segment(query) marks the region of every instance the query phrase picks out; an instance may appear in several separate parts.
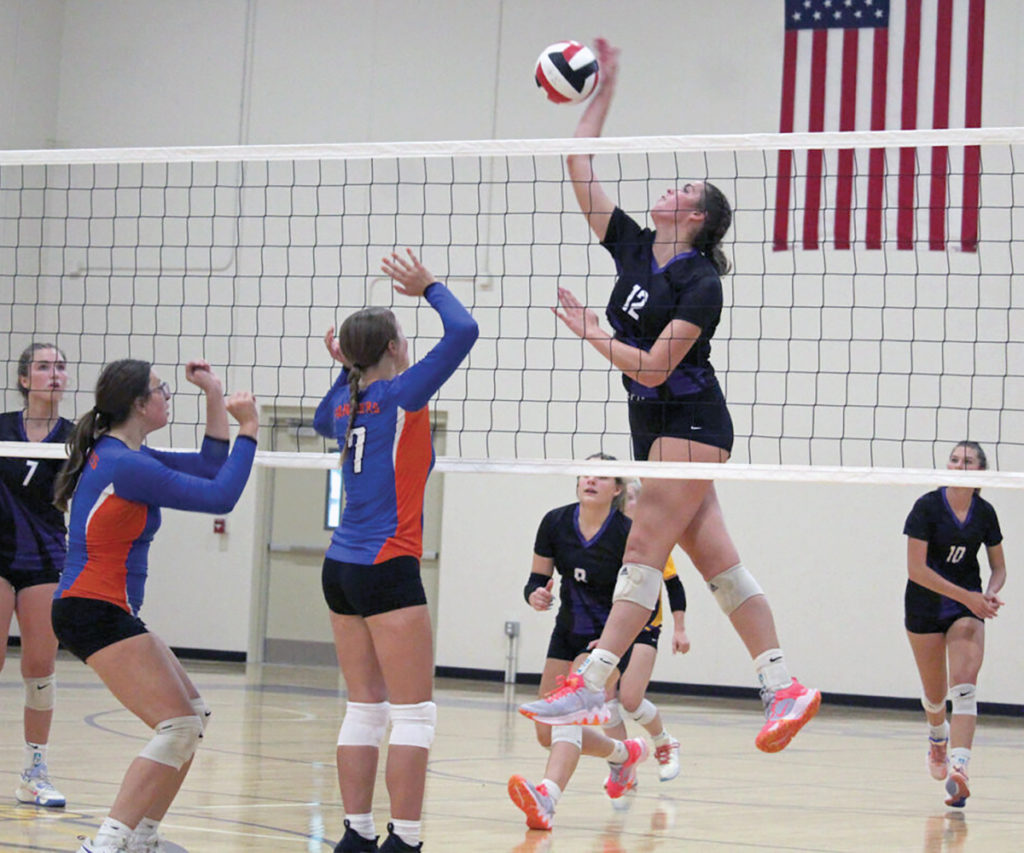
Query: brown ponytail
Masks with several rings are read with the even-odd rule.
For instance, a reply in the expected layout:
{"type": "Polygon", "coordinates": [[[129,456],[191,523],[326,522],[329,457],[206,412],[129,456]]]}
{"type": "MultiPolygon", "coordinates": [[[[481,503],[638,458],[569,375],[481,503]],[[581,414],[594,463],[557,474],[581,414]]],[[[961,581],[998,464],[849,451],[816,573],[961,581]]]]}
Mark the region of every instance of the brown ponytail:
{"type": "Polygon", "coordinates": [[[702,208],[705,213],[704,225],[694,238],[693,246],[710,260],[719,274],[724,275],[731,269],[731,265],[719,245],[732,223],[732,209],[726,196],[713,184],[705,181],[702,202],[702,208]]]}
{"type": "Polygon", "coordinates": [[[135,401],[148,395],[151,369],[150,362],[133,359],[124,359],[106,364],[97,381],[95,394],[96,406],[79,419],[66,443],[69,456],[56,478],[53,503],[61,512],[66,512],[88,458],[97,441],[112,428],[126,421],[130,415],[135,401]]]}
{"type": "Polygon", "coordinates": [[[341,449],[340,465],[344,463],[347,456],[350,437],[352,433],[359,403],[360,384],[367,370],[375,366],[386,353],[391,342],[398,339],[399,333],[397,321],[393,313],[388,309],[380,307],[370,307],[359,311],[346,318],[338,331],[338,343],[342,352],[349,363],[349,418],[341,449]]]}

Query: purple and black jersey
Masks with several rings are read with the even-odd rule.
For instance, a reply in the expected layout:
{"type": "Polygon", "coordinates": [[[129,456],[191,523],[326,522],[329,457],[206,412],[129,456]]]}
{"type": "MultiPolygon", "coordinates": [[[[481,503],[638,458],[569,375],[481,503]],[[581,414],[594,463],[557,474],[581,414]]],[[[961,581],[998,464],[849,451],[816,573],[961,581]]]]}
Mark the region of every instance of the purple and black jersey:
{"type": "MultiPolygon", "coordinates": [[[[0,456],[0,567],[17,571],[60,570],[64,567],[66,547],[66,528],[64,515],[52,505],[55,479],[63,464],[63,459],[35,459],[0,456]]],[[[0,413],[0,441],[30,441],[25,431],[22,411],[0,413]]],[[[74,426],[73,422],[61,417],[43,442],[63,445],[74,426]]]]}
{"type": "MultiPolygon", "coordinates": [[[[974,495],[965,520],[961,522],[949,505],[944,486],[918,498],[907,519],[903,531],[906,536],[927,542],[927,566],[949,581],[967,590],[981,591],[982,587],[978,552],[981,546],[992,547],[1001,543],[1002,536],[997,516],[993,506],[978,495],[974,495]]],[[[938,620],[944,619],[966,609],[959,603],[908,580],[905,595],[906,614],[938,620]]]]}
{"type": "Polygon", "coordinates": [[[660,267],[652,254],[655,232],[641,227],[617,206],[613,212],[602,244],[614,258],[618,275],[606,312],[616,338],[648,352],[672,320],[683,320],[699,327],[701,334],[664,384],[656,388],[646,387],[624,375],[623,380],[628,392],[637,396],[663,399],[693,394],[718,385],[710,359],[711,341],[720,319],[723,305],[723,293],[719,274],[709,259],[696,250],[678,254],[660,267]]]}
{"type": "Polygon", "coordinates": [[[539,526],[533,551],[539,556],[552,559],[561,577],[559,589],[560,604],[555,627],[578,635],[600,635],[611,609],[614,591],[631,523],[630,519],[617,510],[612,510],[597,534],[590,540],[584,539],[579,527],[579,504],[576,503],[548,511],[539,526]]]}

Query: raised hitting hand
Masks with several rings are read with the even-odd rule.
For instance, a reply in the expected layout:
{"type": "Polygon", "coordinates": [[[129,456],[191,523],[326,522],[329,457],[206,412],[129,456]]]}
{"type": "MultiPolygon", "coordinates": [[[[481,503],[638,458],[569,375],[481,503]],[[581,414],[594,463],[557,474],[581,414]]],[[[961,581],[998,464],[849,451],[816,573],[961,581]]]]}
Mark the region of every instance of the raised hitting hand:
{"type": "Polygon", "coordinates": [[[394,251],[390,256],[382,259],[381,269],[395,281],[394,289],[401,294],[416,297],[422,296],[426,289],[437,280],[433,276],[421,263],[411,249],[407,249],[407,260],[394,251]]]}

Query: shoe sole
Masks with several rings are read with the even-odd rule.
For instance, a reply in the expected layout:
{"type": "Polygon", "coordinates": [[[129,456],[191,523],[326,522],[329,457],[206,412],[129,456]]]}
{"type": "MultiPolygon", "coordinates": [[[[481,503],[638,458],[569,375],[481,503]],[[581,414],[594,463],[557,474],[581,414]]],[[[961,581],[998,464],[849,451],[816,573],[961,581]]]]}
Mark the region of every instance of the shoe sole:
{"type": "Polygon", "coordinates": [[[508,793],[513,802],[526,816],[526,824],[530,829],[545,830],[551,830],[551,823],[538,810],[536,801],[529,789],[527,781],[523,776],[513,775],[508,781],[508,793]]]}
{"type": "Polygon", "coordinates": [[[771,753],[778,752],[785,748],[806,723],[814,717],[820,708],[821,698],[820,691],[815,690],[812,698],[799,717],[780,721],[774,728],[767,733],[763,731],[758,735],[755,741],[757,748],[764,752],[771,753]]]}
{"type": "Polygon", "coordinates": [[[34,799],[26,799],[16,795],[16,799],[20,804],[31,805],[43,808],[64,808],[66,805],[66,799],[59,802],[52,802],[48,803],[40,802],[34,799]]]}
{"type": "Polygon", "coordinates": [[[554,725],[605,725],[610,719],[610,713],[605,705],[600,711],[578,711],[571,714],[558,716],[550,716],[542,714],[520,707],[519,712],[524,716],[539,724],[554,725]]]}
{"type": "Polygon", "coordinates": [[[967,778],[960,773],[951,772],[946,783],[946,791],[949,796],[945,801],[946,806],[957,808],[964,808],[966,799],[970,796],[970,792],[967,782],[967,778]]]}

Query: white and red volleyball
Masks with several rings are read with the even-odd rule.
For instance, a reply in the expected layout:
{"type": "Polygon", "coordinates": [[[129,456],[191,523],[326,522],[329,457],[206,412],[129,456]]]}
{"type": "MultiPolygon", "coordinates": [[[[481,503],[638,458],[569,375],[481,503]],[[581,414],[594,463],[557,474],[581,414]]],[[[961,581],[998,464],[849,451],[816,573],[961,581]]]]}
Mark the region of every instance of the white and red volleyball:
{"type": "Polygon", "coordinates": [[[537,86],[541,89],[549,100],[555,103],[580,103],[592,94],[598,84],[599,72],[597,59],[588,47],[576,41],[563,41],[551,45],[544,49],[538,58],[535,69],[535,78],[537,86]]]}

